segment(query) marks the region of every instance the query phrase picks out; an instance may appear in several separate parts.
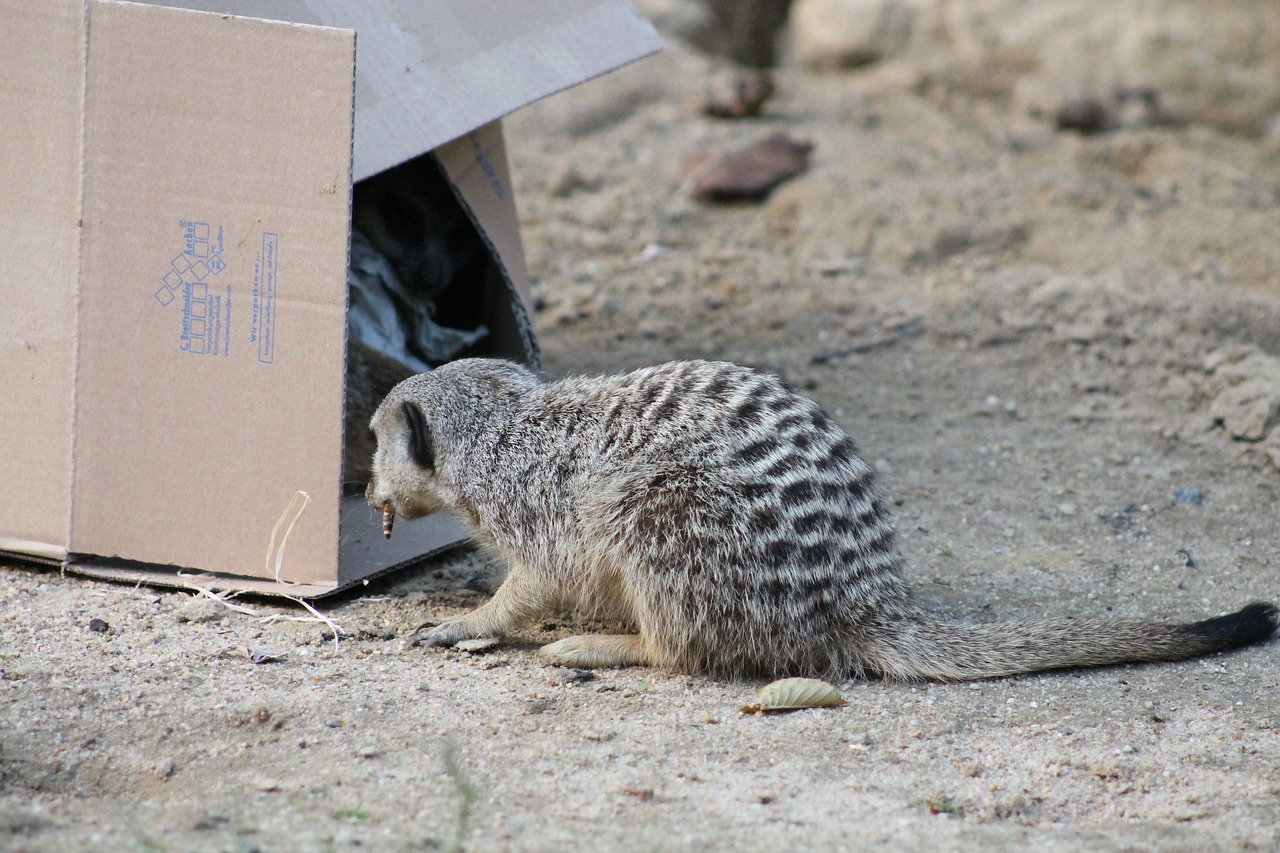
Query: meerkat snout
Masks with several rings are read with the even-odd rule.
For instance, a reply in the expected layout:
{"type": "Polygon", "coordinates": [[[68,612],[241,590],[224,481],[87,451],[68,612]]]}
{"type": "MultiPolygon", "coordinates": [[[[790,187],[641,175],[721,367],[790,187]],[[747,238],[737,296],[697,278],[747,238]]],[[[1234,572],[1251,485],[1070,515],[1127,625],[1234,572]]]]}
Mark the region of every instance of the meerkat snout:
{"type": "Polygon", "coordinates": [[[488,359],[463,359],[409,378],[396,385],[378,407],[370,423],[376,442],[370,481],[364,496],[372,508],[383,513],[384,535],[392,528],[396,516],[409,521],[447,508],[458,510],[474,504],[458,486],[470,476],[465,469],[481,443],[492,438],[495,426],[505,422],[512,409],[543,383],[535,374],[515,363],[488,359]]]}
{"type": "Polygon", "coordinates": [[[432,428],[421,406],[415,402],[397,398],[394,390],[375,413],[370,425],[377,440],[370,481],[364,495],[369,505],[382,513],[382,527],[385,538],[390,538],[396,516],[409,520],[436,512],[444,507],[444,500],[437,494],[435,448],[432,428]]]}
{"type": "MultiPolygon", "coordinates": [[[[434,450],[431,429],[421,409],[411,401],[403,401],[400,408],[405,427],[404,436],[407,440],[407,450],[409,459],[424,472],[434,472],[435,467],[434,450]]],[[[375,467],[366,495],[369,502],[375,509],[382,508],[382,528],[385,539],[391,538],[397,511],[395,502],[390,499],[380,499],[378,494],[375,453],[375,467]]]]}

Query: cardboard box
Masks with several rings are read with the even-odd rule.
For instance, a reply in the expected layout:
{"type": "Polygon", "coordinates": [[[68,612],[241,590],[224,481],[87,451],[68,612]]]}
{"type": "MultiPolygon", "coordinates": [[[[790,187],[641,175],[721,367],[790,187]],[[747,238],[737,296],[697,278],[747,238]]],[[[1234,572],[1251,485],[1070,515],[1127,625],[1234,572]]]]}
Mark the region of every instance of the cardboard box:
{"type": "Polygon", "coordinates": [[[657,35],[627,4],[616,0],[493,0],[479,5],[433,0],[190,2],[161,5],[92,0],[0,0],[0,313],[0,521],[0,551],[92,575],[186,586],[199,574],[201,585],[308,596],[329,593],[455,543],[462,532],[444,516],[400,526],[388,544],[372,511],[340,490],[351,184],[431,150],[492,250],[483,303],[494,354],[537,363],[527,309],[524,264],[499,118],[522,105],[657,50],[657,35]]]}

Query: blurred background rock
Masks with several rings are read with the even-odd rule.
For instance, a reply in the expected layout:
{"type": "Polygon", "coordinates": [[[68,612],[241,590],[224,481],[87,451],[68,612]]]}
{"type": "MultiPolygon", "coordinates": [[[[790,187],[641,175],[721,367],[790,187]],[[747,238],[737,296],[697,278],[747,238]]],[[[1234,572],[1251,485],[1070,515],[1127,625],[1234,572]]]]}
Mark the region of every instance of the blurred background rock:
{"type": "Polygon", "coordinates": [[[1013,109],[1039,116],[1065,116],[1087,133],[1142,123],[1197,122],[1226,132],[1275,141],[1280,110],[1280,4],[1247,0],[1151,0],[1141,3],[1098,0],[764,0],[639,0],[639,5],[664,31],[739,65],[754,68],[795,65],[838,72],[888,66],[916,76],[921,87],[1006,100],[1013,109]]]}

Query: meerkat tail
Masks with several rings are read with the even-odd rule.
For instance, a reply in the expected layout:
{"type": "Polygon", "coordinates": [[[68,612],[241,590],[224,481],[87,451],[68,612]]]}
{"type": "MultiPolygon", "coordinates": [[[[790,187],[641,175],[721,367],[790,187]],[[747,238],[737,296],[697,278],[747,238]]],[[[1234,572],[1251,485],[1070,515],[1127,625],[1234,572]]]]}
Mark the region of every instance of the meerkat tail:
{"type": "Polygon", "coordinates": [[[982,679],[1052,669],[1180,660],[1236,649],[1268,640],[1280,630],[1280,610],[1270,603],[1253,603],[1234,613],[1189,624],[1168,624],[1129,620],[1110,620],[1093,618],[1023,620],[974,625],[939,622],[922,617],[896,623],[867,645],[865,665],[888,678],[952,680],[982,679]]]}

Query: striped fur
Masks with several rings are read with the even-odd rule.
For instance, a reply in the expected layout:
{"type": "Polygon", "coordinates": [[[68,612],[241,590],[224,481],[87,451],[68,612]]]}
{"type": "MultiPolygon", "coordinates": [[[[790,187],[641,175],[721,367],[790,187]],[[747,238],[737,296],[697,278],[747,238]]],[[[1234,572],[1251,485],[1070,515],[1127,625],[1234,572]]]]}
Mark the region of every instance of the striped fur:
{"type": "Polygon", "coordinates": [[[367,495],[370,504],[410,519],[444,508],[457,512],[478,540],[511,566],[509,575],[488,604],[434,628],[431,643],[505,634],[565,607],[634,624],[634,635],[569,637],[541,650],[549,662],[572,666],[647,665],[722,675],[877,675],[894,678],[970,679],[1055,668],[1192,657],[1264,640],[1276,631],[1276,608],[1257,604],[1235,615],[1189,626],[1089,619],[1033,620],[975,626],[939,623],[920,611],[903,580],[894,527],[869,469],[848,437],[820,408],[773,377],[728,363],[676,362],[613,377],[573,378],[549,384],[509,361],[463,360],[406,380],[394,389],[372,419],[378,445],[367,495]]]}

